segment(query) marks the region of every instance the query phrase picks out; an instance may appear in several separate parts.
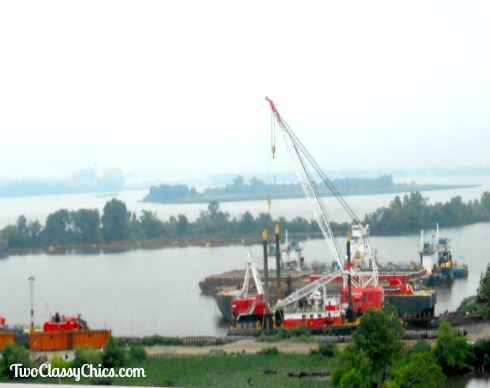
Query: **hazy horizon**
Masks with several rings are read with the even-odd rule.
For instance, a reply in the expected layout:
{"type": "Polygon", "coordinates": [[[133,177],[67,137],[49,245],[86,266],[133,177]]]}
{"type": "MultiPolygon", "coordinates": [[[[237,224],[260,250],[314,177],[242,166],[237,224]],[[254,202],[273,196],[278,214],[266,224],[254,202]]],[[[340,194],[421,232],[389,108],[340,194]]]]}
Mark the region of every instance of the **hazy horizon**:
{"type": "Polygon", "coordinates": [[[57,1],[0,2],[0,123],[2,147],[0,154],[0,180],[26,178],[66,177],[88,166],[103,170],[119,168],[126,177],[206,176],[225,174],[276,173],[293,170],[281,135],[277,132],[277,155],[273,162],[270,151],[271,114],[265,95],[275,102],[278,110],[325,171],[381,171],[413,169],[489,168],[488,147],[490,143],[490,4],[482,0],[464,4],[456,1],[369,2],[355,1],[347,3],[281,1],[236,3],[224,1],[143,1],[110,1],[73,2],[57,1]]]}

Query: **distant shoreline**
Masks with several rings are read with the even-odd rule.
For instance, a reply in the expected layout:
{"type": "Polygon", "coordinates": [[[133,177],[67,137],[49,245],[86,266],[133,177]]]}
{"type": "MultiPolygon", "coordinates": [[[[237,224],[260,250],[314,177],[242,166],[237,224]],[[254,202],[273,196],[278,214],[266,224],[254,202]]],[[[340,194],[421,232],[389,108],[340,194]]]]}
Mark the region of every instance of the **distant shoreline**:
{"type": "MultiPolygon", "coordinates": [[[[367,189],[352,190],[346,191],[339,190],[339,193],[343,196],[377,195],[390,194],[396,194],[416,191],[421,192],[478,187],[482,185],[476,184],[446,185],[428,184],[424,185],[412,184],[399,185],[387,188],[367,189]]],[[[204,196],[197,198],[183,198],[178,200],[174,199],[165,202],[148,200],[142,200],[141,203],[165,204],[165,205],[178,204],[191,204],[208,203],[211,201],[216,201],[221,203],[232,202],[240,202],[262,200],[268,197],[269,193],[263,192],[258,193],[238,194],[204,196]]],[[[296,192],[276,193],[271,194],[271,199],[291,199],[304,198],[304,194],[301,190],[296,192]]],[[[320,192],[322,197],[333,197],[334,195],[329,192],[320,192]]]]}
{"type": "MultiPolygon", "coordinates": [[[[136,241],[122,241],[106,243],[92,244],[73,244],[53,245],[44,247],[28,248],[9,248],[9,255],[14,256],[19,256],[29,254],[65,254],[71,252],[75,252],[79,254],[86,254],[102,252],[124,252],[142,249],[147,250],[168,248],[191,247],[210,247],[240,245],[247,246],[251,245],[262,244],[262,240],[260,236],[250,236],[241,238],[222,238],[218,237],[200,238],[166,239],[160,239],[136,241]]],[[[289,233],[289,237],[303,238],[308,239],[315,239],[323,237],[320,231],[311,233],[289,233]]]]}

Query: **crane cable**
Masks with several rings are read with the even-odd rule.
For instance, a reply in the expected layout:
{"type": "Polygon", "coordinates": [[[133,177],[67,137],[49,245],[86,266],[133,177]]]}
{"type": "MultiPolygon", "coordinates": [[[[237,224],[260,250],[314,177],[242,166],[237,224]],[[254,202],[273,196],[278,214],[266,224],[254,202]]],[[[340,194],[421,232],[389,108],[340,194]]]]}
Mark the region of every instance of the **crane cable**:
{"type": "Polygon", "coordinates": [[[335,187],[331,181],[323,172],[319,166],[308,151],[288,125],[280,114],[278,112],[276,113],[280,116],[280,120],[283,128],[295,144],[295,147],[304,155],[306,159],[314,169],[333,194],[341,204],[350,217],[357,223],[361,223],[360,219],[338,191],[335,187]]]}
{"type": "Polygon", "coordinates": [[[275,158],[276,146],[276,139],[275,122],[275,118],[273,113],[271,110],[271,149],[273,157],[273,159],[275,158]]]}
{"type": "MultiPolygon", "coordinates": [[[[274,158],[276,150],[276,138],[275,123],[275,119],[273,114],[271,110],[271,127],[270,125],[271,131],[271,149],[273,157],[274,160],[274,158]]],[[[267,176],[268,180],[267,185],[269,188],[268,196],[267,201],[269,213],[270,215],[271,205],[272,203],[271,192],[270,188],[272,187],[271,170],[270,172],[271,169],[268,163],[267,164],[268,168],[268,172],[267,176]]],[[[266,158],[267,161],[271,159],[267,158],[266,158]]]]}

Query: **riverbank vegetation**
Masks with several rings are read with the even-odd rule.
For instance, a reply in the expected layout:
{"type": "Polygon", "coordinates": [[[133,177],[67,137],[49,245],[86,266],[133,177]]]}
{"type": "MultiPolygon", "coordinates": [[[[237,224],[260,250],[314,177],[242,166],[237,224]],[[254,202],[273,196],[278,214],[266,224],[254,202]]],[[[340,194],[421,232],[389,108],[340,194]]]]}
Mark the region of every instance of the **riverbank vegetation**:
{"type": "Polygon", "coordinates": [[[490,262],[487,266],[485,274],[481,274],[479,286],[477,290],[477,294],[475,295],[464,298],[459,307],[458,306],[458,311],[474,313],[480,313],[486,320],[490,320],[490,262]]]}
{"type": "MultiPolygon", "coordinates": [[[[170,204],[181,203],[204,203],[212,201],[226,202],[231,201],[242,201],[266,199],[269,195],[275,199],[281,199],[300,198],[304,197],[304,193],[299,183],[266,183],[256,177],[252,177],[247,184],[243,176],[237,175],[230,184],[223,186],[206,188],[201,191],[183,184],[172,185],[168,184],[162,184],[158,186],[151,186],[148,194],[144,197],[143,202],[170,204]]],[[[375,178],[342,178],[331,180],[331,183],[341,195],[365,195],[420,191],[440,190],[454,188],[469,187],[473,185],[441,185],[429,184],[421,185],[414,183],[394,183],[392,175],[382,175],[375,178]]],[[[334,196],[327,185],[319,183],[316,185],[320,195],[325,196],[334,196]]]]}
{"type": "Polygon", "coordinates": [[[375,212],[365,215],[364,224],[370,225],[372,233],[376,235],[397,235],[420,231],[422,229],[433,229],[436,223],[445,228],[472,224],[480,222],[490,222],[490,192],[484,192],[481,197],[480,201],[475,200],[464,203],[460,196],[453,197],[449,202],[444,203],[438,202],[434,204],[430,204],[428,199],[423,197],[420,192],[414,192],[401,198],[397,195],[388,207],[379,208],[375,212]]]}
{"type": "MultiPolygon", "coordinates": [[[[424,340],[414,341],[402,341],[404,329],[393,306],[387,304],[383,310],[369,309],[364,315],[351,343],[341,349],[333,343],[320,343],[307,354],[285,354],[279,351],[275,343],[252,354],[246,354],[242,351],[230,352],[212,352],[206,356],[187,356],[157,357],[149,356],[141,345],[144,341],[124,343],[112,337],[102,351],[95,349],[76,349],[73,361],[56,356],[51,361],[52,368],[78,368],[87,363],[99,368],[113,368],[116,373],[122,368],[143,368],[145,376],[129,378],[100,376],[82,377],[81,384],[165,386],[251,386],[284,387],[307,386],[370,387],[374,386],[393,387],[406,387],[419,386],[430,387],[451,386],[451,378],[472,373],[488,373],[490,369],[490,340],[480,340],[471,344],[445,321],[439,326],[439,338],[432,345],[424,340]]],[[[46,378],[42,377],[18,379],[13,375],[10,365],[20,363],[31,366],[40,365],[41,360],[32,360],[24,348],[16,344],[8,344],[3,349],[0,364],[0,382],[10,382],[75,384],[75,378],[46,378]]]]}
{"type": "MultiPolygon", "coordinates": [[[[16,224],[5,227],[0,233],[0,237],[9,241],[10,248],[40,248],[48,246],[80,244],[85,245],[116,242],[138,242],[148,240],[164,239],[168,241],[181,240],[208,241],[212,239],[239,239],[247,237],[252,237],[258,241],[264,228],[274,231],[274,225],[278,222],[282,230],[287,230],[291,233],[300,233],[305,234],[318,232],[316,222],[299,217],[289,221],[282,217],[277,220],[273,220],[269,213],[262,213],[255,217],[248,211],[239,218],[230,219],[229,213],[221,211],[219,202],[210,202],[206,210],[201,212],[196,221],[190,223],[185,215],[172,216],[166,221],[160,220],[155,212],[143,210],[139,217],[128,210],[125,203],[116,199],[111,199],[104,207],[102,216],[97,209],[82,209],[75,211],[70,211],[62,209],[48,215],[44,226],[38,221],[28,221],[25,216],[20,216],[16,224]]],[[[344,234],[348,231],[348,223],[331,225],[335,233],[344,234]]]]}
{"type": "MultiPolygon", "coordinates": [[[[170,216],[167,222],[157,218],[157,213],[143,210],[139,216],[127,209],[126,204],[118,199],[112,199],[105,204],[102,215],[95,209],[80,209],[76,211],[61,209],[48,215],[43,226],[38,220],[30,221],[23,215],[19,217],[16,224],[9,225],[0,231],[0,238],[8,241],[11,248],[42,249],[46,247],[75,245],[88,246],[118,242],[134,243],[134,246],[145,246],[142,242],[161,240],[168,241],[189,241],[200,242],[214,240],[222,241],[231,240],[240,241],[248,237],[258,243],[263,228],[272,231],[277,222],[282,231],[305,236],[320,235],[316,221],[298,217],[287,221],[283,216],[274,221],[269,213],[261,213],[255,217],[248,211],[238,218],[231,218],[229,213],[221,211],[219,202],[212,201],[194,222],[190,222],[185,215],[170,216]]],[[[473,223],[490,221],[490,193],[485,192],[480,199],[463,203],[460,196],[455,197],[445,204],[439,203],[432,205],[419,193],[413,193],[400,199],[397,195],[387,208],[378,209],[365,217],[364,223],[370,225],[373,235],[398,235],[433,228],[436,223],[444,227],[467,225],[473,223]]],[[[344,236],[349,228],[349,224],[332,222],[331,227],[335,235],[344,236]]]]}

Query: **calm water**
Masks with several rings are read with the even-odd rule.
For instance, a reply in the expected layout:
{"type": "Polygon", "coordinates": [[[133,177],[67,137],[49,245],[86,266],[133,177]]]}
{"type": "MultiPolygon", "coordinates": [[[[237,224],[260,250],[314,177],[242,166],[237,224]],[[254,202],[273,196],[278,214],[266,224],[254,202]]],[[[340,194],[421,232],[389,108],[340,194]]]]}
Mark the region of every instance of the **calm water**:
{"type": "MultiPolygon", "coordinates": [[[[70,210],[76,210],[81,208],[96,209],[102,214],[104,205],[111,197],[97,197],[93,194],[77,194],[73,195],[33,197],[11,198],[0,198],[0,229],[15,222],[20,215],[24,215],[29,220],[38,220],[43,224],[49,214],[62,208],[70,210]]],[[[421,193],[425,198],[429,198],[430,203],[445,202],[457,195],[461,196],[464,202],[476,199],[480,200],[481,196],[484,191],[490,192],[490,176],[465,177],[446,177],[442,178],[424,177],[405,178],[399,182],[395,179],[396,183],[408,182],[444,184],[476,184],[481,186],[472,188],[453,190],[439,190],[421,193]]],[[[201,211],[207,210],[207,204],[187,204],[171,205],[140,203],[148,191],[126,191],[119,194],[117,198],[125,202],[129,211],[141,214],[142,210],[154,211],[160,219],[167,221],[169,217],[184,214],[190,221],[194,221],[199,215],[201,211]]],[[[270,211],[273,218],[283,216],[288,220],[299,216],[309,219],[313,218],[310,206],[306,198],[273,200],[270,211]]],[[[380,207],[388,206],[396,194],[366,196],[350,196],[345,198],[351,207],[362,220],[367,213],[372,212],[380,207]]],[[[254,215],[270,212],[265,198],[263,201],[250,201],[221,203],[219,208],[229,213],[232,218],[241,216],[248,210],[254,215]]],[[[350,221],[346,213],[335,198],[324,198],[324,202],[330,217],[333,221],[339,222],[350,221]]],[[[398,193],[402,197],[406,193],[398,193]]]]}
{"type": "MultiPolygon", "coordinates": [[[[223,335],[227,329],[212,298],[200,295],[198,282],[208,275],[244,267],[248,251],[261,258],[261,245],[248,247],[236,246],[209,248],[197,247],[139,251],[109,254],[59,255],[36,255],[14,256],[0,260],[0,287],[3,296],[0,301],[0,315],[7,317],[7,322],[28,324],[30,320],[29,276],[35,276],[34,293],[35,324],[41,324],[57,311],[66,314],[81,313],[91,328],[111,328],[116,335],[136,336],[156,334],[167,335],[223,335]]],[[[486,239],[490,232],[490,222],[460,228],[442,229],[441,234],[452,239],[453,257],[458,260],[464,259],[470,270],[469,279],[456,281],[451,290],[438,290],[437,312],[455,309],[463,298],[476,292],[480,276],[490,259],[487,249],[486,239]]],[[[89,208],[103,208],[107,198],[97,198],[92,195],[74,195],[76,196],[0,199],[0,228],[15,221],[20,213],[31,219],[44,220],[49,213],[63,207],[68,209],[89,208]]],[[[379,237],[370,239],[382,262],[406,262],[418,260],[419,235],[398,237],[379,237]]],[[[207,205],[151,205],[138,203],[144,192],[131,192],[121,194],[120,199],[126,202],[130,210],[139,212],[143,209],[155,210],[164,219],[171,215],[185,214],[192,220],[207,205]]],[[[423,193],[433,202],[446,200],[460,194],[464,200],[479,199],[483,191],[490,190],[489,177],[483,177],[483,186],[476,189],[423,193]]],[[[303,200],[283,200],[274,202],[272,211],[289,218],[299,215],[311,218],[308,203],[303,200]]],[[[360,215],[386,205],[393,199],[393,195],[347,197],[350,203],[360,215]]],[[[304,254],[307,261],[331,262],[331,258],[326,242],[322,240],[311,240],[304,243],[304,254]]],[[[261,201],[222,204],[222,209],[238,217],[248,209],[254,214],[268,210],[261,201]]],[[[336,214],[341,209],[333,207],[333,200],[328,199],[327,204],[336,214]]],[[[429,236],[433,231],[425,231],[429,236]]]]}

